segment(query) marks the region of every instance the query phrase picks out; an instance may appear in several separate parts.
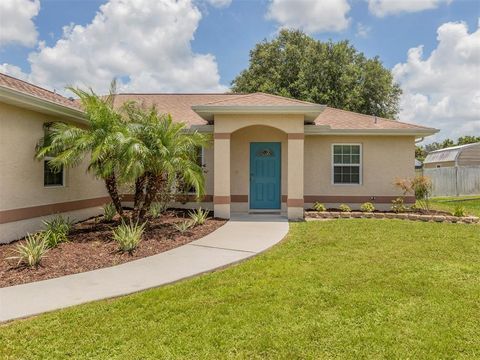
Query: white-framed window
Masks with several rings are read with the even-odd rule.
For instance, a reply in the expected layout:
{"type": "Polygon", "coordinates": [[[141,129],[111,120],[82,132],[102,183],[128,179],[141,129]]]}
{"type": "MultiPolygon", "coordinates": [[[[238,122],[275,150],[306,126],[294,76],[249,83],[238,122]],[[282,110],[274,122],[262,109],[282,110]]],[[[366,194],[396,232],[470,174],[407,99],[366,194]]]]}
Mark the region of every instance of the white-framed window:
{"type": "Polygon", "coordinates": [[[43,159],[44,169],[44,187],[63,187],[65,184],[65,171],[63,165],[60,170],[61,171],[56,172],[50,167],[48,163],[53,158],[48,156],[43,159]]]}
{"type": "Polygon", "coordinates": [[[360,185],[362,182],[362,148],[361,144],[332,144],[332,184],[360,185]]]}

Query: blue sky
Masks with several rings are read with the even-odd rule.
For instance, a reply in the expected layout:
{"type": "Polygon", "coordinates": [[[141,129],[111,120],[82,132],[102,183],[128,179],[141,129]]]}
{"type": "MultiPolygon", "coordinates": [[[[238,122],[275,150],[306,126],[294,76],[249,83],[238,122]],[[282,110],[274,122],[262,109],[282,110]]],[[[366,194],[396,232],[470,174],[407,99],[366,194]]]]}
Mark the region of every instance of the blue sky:
{"type": "Polygon", "coordinates": [[[443,137],[460,135],[467,132],[480,132],[480,43],[479,21],[480,2],[468,0],[398,0],[194,0],[181,0],[180,4],[165,0],[158,1],[140,0],[83,1],[49,0],[2,0],[0,7],[0,71],[61,91],[66,83],[90,86],[104,92],[110,78],[117,75],[122,81],[122,89],[126,91],[225,91],[239,72],[248,66],[249,52],[258,41],[273,38],[280,27],[300,27],[318,40],[348,40],[369,57],[379,56],[387,68],[394,69],[395,77],[404,91],[400,116],[404,120],[445,128],[443,137]],[[450,58],[447,47],[459,47],[456,53],[469,55],[450,58]],[[457,84],[445,80],[457,76],[462,71],[457,84]],[[408,57],[409,49],[416,49],[417,57],[408,57]],[[13,24],[14,35],[8,32],[9,23],[13,24]],[[153,40],[144,44],[143,39],[153,40]],[[97,25],[91,25],[95,17],[97,25]]]}

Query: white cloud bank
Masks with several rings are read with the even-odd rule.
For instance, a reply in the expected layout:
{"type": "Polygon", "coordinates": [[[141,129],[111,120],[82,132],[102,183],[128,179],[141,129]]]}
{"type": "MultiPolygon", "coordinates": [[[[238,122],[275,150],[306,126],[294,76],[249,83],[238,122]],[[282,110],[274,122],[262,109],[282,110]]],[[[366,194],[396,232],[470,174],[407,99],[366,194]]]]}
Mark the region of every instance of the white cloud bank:
{"type": "MultiPolygon", "coordinates": [[[[23,76],[34,83],[62,90],[67,84],[90,87],[99,92],[107,91],[110,81],[115,77],[119,78],[120,91],[151,92],[209,91],[224,91],[225,87],[221,85],[216,61],[214,55],[193,53],[190,45],[202,15],[191,0],[134,0],[111,0],[102,5],[91,23],[85,26],[71,24],[63,28],[63,37],[50,48],[41,44],[38,50],[30,54],[28,59],[31,65],[31,73],[23,76]]],[[[3,63],[2,68],[14,76],[19,76],[17,67],[3,63]]]]}
{"type": "Polygon", "coordinates": [[[367,0],[368,2],[369,11],[374,15],[378,17],[383,17],[388,15],[392,15],[402,13],[409,13],[416,12],[433,9],[437,8],[440,4],[445,3],[450,3],[452,0],[367,0]]]}
{"type": "Polygon", "coordinates": [[[437,138],[454,138],[465,135],[480,135],[480,25],[474,32],[469,33],[466,23],[450,22],[440,26],[437,31],[438,45],[425,60],[423,56],[423,45],[409,49],[407,61],[396,65],[393,69],[394,78],[400,85],[403,90],[400,119],[442,129],[437,138]]]}
{"type": "Polygon", "coordinates": [[[39,0],[0,0],[0,47],[10,44],[19,44],[25,46],[32,47],[36,44],[38,34],[33,21],[33,18],[38,15],[40,8],[40,4],[39,0]]]}
{"type": "Polygon", "coordinates": [[[231,5],[232,0],[206,0],[207,3],[214,7],[219,8],[225,8],[231,5]]]}
{"type": "Polygon", "coordinates": [[[278,22],[281,27],[292,28],[299,28],[309,33],[330,32],[338,32],[344,30],[349,27],[350,19],[346,16],[350,10],[350,6],[346,0],[324,0],[320,1],[314,0],[272,0],[269,5],[266,18],[278,22]]]}

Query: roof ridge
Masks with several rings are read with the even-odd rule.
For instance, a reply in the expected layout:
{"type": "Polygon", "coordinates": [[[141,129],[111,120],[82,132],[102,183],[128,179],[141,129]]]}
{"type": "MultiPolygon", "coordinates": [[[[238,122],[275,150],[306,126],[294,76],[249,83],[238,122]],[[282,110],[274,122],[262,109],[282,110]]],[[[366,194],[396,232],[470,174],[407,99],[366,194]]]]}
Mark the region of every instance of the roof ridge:
{"type": "MultiPolygon", "coordinates": [[[[60,94],[55,91],[52,91],[28,81],[15,77],[11,75],[0,72],[0,75],[8,77],[16,81],[19,81],[23,83],[37,88],[43,91],[46,91],[52,94],[60,97],[68,101],[72,101],[70,99],[60,94]]],[[[16,90],[19,90],[17,89],[12,88],[9,86],[5,86],[10,88],[16,90]]],[[[0,86],[4,86],[6,85],[2,85],[0,86]]]]}
{"type": "Polygon", "coordinates": [[[317,103],[301,100],[294,98],[273,94],[271,94],[263,92],[256,92],[253,94],[260,94],[278,98],[286,99],[292,101],[310,105],[322,105],[317,103]]]}
{"type": "Polygon", "coordinates": [[[146,93],[138,92],[126,92],[122,93],[118,93],[117,95],[173,95],[204,95],[235,95],[237,96],[248,95],[250,94],[240,93],[234,93],[228,92],[220,93],[222,92],[214,93],[203,92],[195,93],[184,93],[178,92],[180,93],[168,92],[144,92],[146,93]]]}
{"type": "MultiPolygon", "coordinates": [[[[300,103],[306,105],[321,105],[314,103],[305,101],[278,95],[261,92],[253,92],[255,93],[243,94],[239,94],[238,98],[236,99],[242,99],[255,96],[256,95],[262,95],[279,99],[287,100],[293,102],[300,103]]],[[[210,102],[201,105],[213,105],[220,104],[226,102],[227,102],[231,99],[221,99],[223,100],[218,100],[210,102]]]]}
{"type": "MultiPolygon", "coordinates": [[[[217,100],[209,102],[202,104],[203,105],[213,105],[219,103],[225,102],[231,100],[229,99],[223,99],[221,100],[217,100]]],[[[238,98],[242,99],[248,97],[250,97],[258,93],[250,93],[248,94],[243,94],[238,96],[238,98]]]]}

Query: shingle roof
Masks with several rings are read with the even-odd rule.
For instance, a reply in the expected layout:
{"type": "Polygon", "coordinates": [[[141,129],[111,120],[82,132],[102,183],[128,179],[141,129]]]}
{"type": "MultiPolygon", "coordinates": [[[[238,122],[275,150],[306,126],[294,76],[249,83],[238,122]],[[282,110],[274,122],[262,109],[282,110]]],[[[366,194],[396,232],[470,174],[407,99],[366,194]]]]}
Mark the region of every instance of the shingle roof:
{"type": "Polygon", "coordinates": [[[200,105],[225,106],[274,106],[303,105],[307,106],[318,105],[318,104],[308,102],[290,98],[258,92],[257,93],[247,94],[243,95],[205,103],[200,105]]]}
{"type": "Polygon", "coordinates": [[[53,103],[75,109],[77,110],[80,109],[79,105],[74,101],[67,98],[56,93],[43,88],[24,81],[10,76],[5,74],[0,73],[0,86],[42,99],[53,103]]]}

